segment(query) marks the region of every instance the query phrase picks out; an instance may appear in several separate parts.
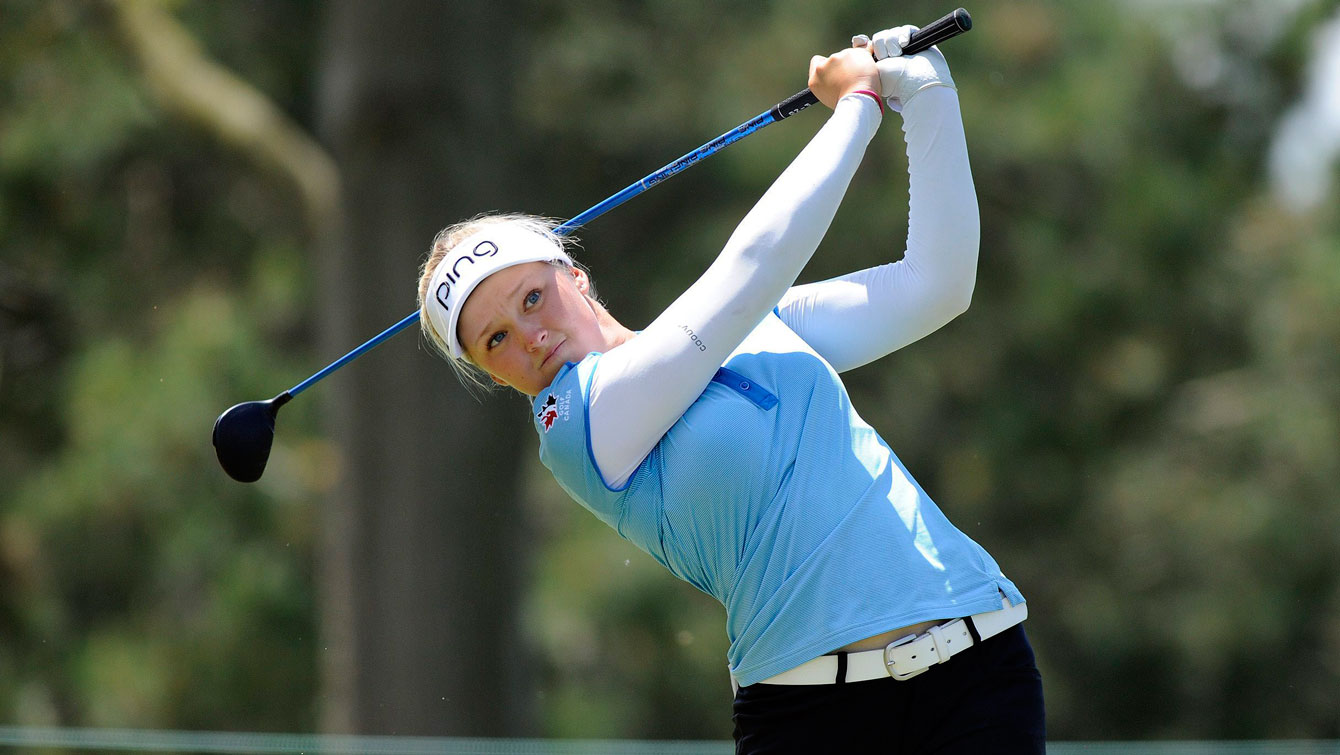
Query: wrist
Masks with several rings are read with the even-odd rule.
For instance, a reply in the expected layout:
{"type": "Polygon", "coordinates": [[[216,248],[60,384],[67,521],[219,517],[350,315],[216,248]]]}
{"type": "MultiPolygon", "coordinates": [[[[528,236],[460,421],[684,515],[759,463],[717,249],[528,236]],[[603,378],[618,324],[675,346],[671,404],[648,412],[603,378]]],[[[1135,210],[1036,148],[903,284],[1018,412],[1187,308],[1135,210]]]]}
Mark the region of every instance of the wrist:
{"type": "Polygon", "coordinates": [[[900,100],[904,108],[920,94],[929,90],[937,88],[943,88],[956,93],[957,89],[952,81],[946,82],[936,80],[923,83],[914,90],[907,94],[900,100]]]}
{"type": "Polygon", "coordinates": [[[851,95],[864,96],[873,100],[878,106],[882,117],[885,110],[885,105],[884,98],[878,93],[870,89],[863,89],[855,89],[848,91],[844,97],[851,95]]]}
{"type": "Polygon", "coordinates": [[[932,84],[919,88],[909,96],[907,101],[900,103],[900,110],[904,119],[910,118],[928,117],[928,114],[952,112],[957,114],[958,106],[957,90],[953,86],[932,84]]]}

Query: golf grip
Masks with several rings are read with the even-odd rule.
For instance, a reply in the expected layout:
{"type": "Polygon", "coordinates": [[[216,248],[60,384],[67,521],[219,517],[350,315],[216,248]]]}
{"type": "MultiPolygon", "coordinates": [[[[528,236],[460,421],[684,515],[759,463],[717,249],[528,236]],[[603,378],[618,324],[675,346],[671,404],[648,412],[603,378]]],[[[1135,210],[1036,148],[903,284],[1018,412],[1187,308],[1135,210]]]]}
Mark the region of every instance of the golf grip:
{"type": "MultiPolygon", "coordinates": [[[[907,46],[903,48],[902,55],[910,55],[918,53],[971,29],[972,25],[971,17],[965,9],[960,8],[912,33],[907,46]]],[[[770,112],[774,120],[780,120],[790,116],[816,103],[818,99],[808,88],[776,104],[770,112]]]]}

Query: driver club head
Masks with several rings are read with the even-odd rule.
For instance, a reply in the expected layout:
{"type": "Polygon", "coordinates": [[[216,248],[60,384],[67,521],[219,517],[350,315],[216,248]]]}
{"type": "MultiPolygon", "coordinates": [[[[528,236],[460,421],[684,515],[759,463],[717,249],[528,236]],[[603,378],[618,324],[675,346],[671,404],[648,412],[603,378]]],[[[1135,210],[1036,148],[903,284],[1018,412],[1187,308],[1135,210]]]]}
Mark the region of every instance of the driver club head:
{"type": "Polygon", "coordinates": [[[266,466],[274,438],[275,420],[279,407],[292,398],[287,391],[270,400],[246,402],[230,407],[217,418],[213,432],[213,442],[220,465],[229,476],[240,482],[254,482],[260,478],[266,466]]]}

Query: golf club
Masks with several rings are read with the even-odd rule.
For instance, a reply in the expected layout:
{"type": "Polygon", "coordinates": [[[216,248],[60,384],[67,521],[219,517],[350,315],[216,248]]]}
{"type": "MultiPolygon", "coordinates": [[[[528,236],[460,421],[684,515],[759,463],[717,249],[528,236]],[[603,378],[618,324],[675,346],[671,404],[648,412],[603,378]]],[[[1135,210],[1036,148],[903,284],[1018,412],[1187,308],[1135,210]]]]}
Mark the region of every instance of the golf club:
{"type": "MultiPolygon", "coordinates": [[[[309,387],[418,321],[420,315],[417,310],[305,380],[269,400],[240,403],[226,410],[216,420],[213,431],[213,442],[220,465],[229,476],[240,482],[253,482],[259,479],[265,469],[273,443],[275,422],[279,408],[309,387]]],[[[805,89],[628,186],[557,227],[555,233],[565,235],[661,182],[762,128],[795,114],[818,101],[810,89],[805,89]]],[[[960,8],[911,34],[903,55],[914,54],[969,30],[973,22],[966,10],[960,8]]]]}

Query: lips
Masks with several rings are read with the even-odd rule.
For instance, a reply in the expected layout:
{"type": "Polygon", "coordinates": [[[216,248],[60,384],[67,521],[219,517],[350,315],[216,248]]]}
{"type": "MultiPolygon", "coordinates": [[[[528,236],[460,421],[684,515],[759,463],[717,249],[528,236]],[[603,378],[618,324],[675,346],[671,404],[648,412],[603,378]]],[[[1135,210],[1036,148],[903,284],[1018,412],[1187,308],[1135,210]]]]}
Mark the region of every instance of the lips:
{"type": "Polygon", "coordinates": [[[540,368],[545,367],[550,360],[566,342],[566,339],[561,341],[549,352],[541,363],[540,368]]]}

